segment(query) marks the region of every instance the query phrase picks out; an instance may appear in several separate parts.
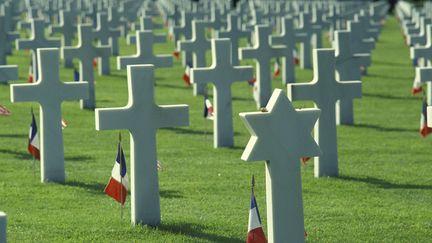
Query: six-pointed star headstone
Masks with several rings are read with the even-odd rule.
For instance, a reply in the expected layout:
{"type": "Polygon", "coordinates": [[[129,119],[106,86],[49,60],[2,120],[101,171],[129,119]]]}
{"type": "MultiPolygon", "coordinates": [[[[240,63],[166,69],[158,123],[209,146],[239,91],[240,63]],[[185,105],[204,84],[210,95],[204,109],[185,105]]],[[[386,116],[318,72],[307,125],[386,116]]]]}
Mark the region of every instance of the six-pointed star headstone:
{"type": "Polygon", "coordinates": [[[81,100],[81,108],[90,109],[94,109],[96,105],[95,91],[94,82],[93,61],[95,57],[109,56],[111,52],[111,48],[108,46],[94,47],[92,43],[93,39],[92,26],[88,24],[83,25],[79,24],[78,27],[78,34],[79,42],[77,47],[62,47],[62,54],[63,58],[75,58],[79,59],[80,63],[80,81],[87,81],[89,89],[89,95],[87,99],[81,100]]]}
{"type": "Polygon", "coordinates": [[[304,242],[304,222],[300,165],[300,158],[306,156],[316,156],[320,154],[320,150],[313,138],[311,134],[313,127],[317,120],[320,113],[319,109],[308,109],[296,110],[281,89],[276,89],[268,103],[266,108],[269,112],[262,112],[240,113],[241,118],[252,136],[243,153],[241,159],[247,161],[253,161],[262,160],[266,161],[266,192],[267,208],[268,238],[269,242],[284,242],[291,243],[304,242]]]}
{"type": "Polygon", "coordinates": [[[165,67],[171,67],[173,63],[172,55],[154,55],[153,50],[153,46],[155,42],[155,36],[152,31],[136,31],[137,45],[137,53],[132,56],[123,56],[117,58],[117,66],[118,70],[126,68],[127,65],[140,64],[153,64],[156,68],[165,67]]]}
{"type": "Polygon", "coordinates": [[[173,105],[159,106],[155,104],[154,95],[154,65],[129,65],[127,69],[128,76],[129,100],[127,106],[119,108],[96,109],[95,114],[97,130],[115,130],[126,129],[130,131],[131,163],[131,219],[133,224],[145,224],[156,226],[160,224],[160,200],[157,169],[156,142],[156,133],[158,128],[178,126],[188,126],[189,122],[188,105],[173,105]]]}
{"type": "Polygon", "coordinates": [[[40,103],[40,135],[41,173],[41,182],[47,181],[64,182],[65,178],[64,161],[64,153],[61,123],[61,103],[66,100],[74,100],[88,97],[88,82],[71,82],[65,83],[60,81],[59,64],[60,58],[59,49],[55,48],[37,49],[37,56],[39,63],[40,76],[36,83],[26,84],[17,84],[11,85],[11,102],[30,102],[35,101],[40,103]]]}
{"type": "Polygon", "coordinates": [[[312,82],[308,83],[302,83],[288,84],[288,96],[291,101],[304,100],[312,100],[315,104],[322,112],[318,123],[315,129],[315,136],[322,151],[322,155],[315,158],[315,177],[328,176],[338,176],[338,155],[336,129],[336,116],[335,105],[338,100],[343,99],[351,99],[361,97],[361,81],[353,81],[341,82],[336,80],[335,75],[335,53],[333,49],[315,49],[313,53],[314,73],[314,78],[312,82]]]}
{"type": "Polygon", "coordinates": [[[231,62],[231,41],[228,39],[212,39],[212,54],[213,62],[211,67],[205,68],[193,68],[191,71],[191,79],[192,83],[197,83],[206,84],[211,82],[215,85],[213,91],[215,107],[214,108],[215,117],[213,129],[214,131],[214,147],[230,147],[234,146],[234,134],[232,120],[232,99],[231,86],[234,81],[247,81],[253,79],[253,68],[245,66],[234,66],[231,62]]]}

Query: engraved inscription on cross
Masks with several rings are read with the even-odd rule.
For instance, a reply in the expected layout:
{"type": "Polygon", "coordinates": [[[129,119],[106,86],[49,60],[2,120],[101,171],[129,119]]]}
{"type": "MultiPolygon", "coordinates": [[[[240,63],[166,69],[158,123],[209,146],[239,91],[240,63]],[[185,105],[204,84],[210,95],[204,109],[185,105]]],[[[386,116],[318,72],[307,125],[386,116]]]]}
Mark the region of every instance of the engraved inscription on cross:
{"type": "Polygon", "coordinates": [[[302,83],[288,84],[288,96],[291,101],[304,100],[312,100],[315,104],[322,112],[314,131],[315,139],[317,140],[322,152],[321,156],[315,158],[315,177],[330,176],[338,176],[338,155],[337,146],[335,105],[338,100],[345,99],[361,98],[361,81],[353,81],[341,82],[336,80],[335,75],[335,53],[333,49],[315,49],[313,53],[314,71],[314,79],[309,83],[302,83]]]}
{"type": "Polygon", "coordinates": [[[41,48],[55,48],[53,47],[59,48],[61,44],[61,40],[54,40],[46,39],[45,36],[44,26],[45,26],[44,20],[40,19],[33,19],[30,21],[32,37],[26,40],[24,39],[16,39],[16,50],[30,49],[32,51],[33,67],[33,74],[36,80],[38,77],[38,65],[36,55],[36,49],[41,48]]]}
{"type": "Polygon", "coordinates": [[[26,84],[17,84],[11,85],[11,102],[31,102],[35,101],[40,103],[40,142],[41,146],[40,150],[41,156],[41,182],[47,181],[65,182],[64,153],[61,123],[61,103],[66,100],[74,100],[88,97],[88,82],[69,82],[65,83],[60,81],[59,66],[59,49],[55,48],[37,49],[37,57],[40,64],[38,67],[40,75],[36,83],[26,84]]]}
{"type": "Polygon", "coordinates": [[[189,122],[188,105],[171,105],[159,106],[155,104],[154,95],[154,69],[153,65],[128,65],[127,70],[128,75],[129,99],[128,103],[125,107],[115,108],[96,109],[95,113],[96,125],[96,130],[117,130],[126,129],[130,131],[131,164],[131,220],[133,224],[146,224],[157,227],[160,223],[160,200],[157,169],[156,133],[159,128],[178,126],[188,126],[189,122]]]}
{"type": "Polygon", "coordinates": [[[214,135],[214,147],[230,147],[234,146],[234,137],[232,117],[232,99],[231,86],[234,81],[247,81],[253,78],[253,68],[245,66],[234,66],[231,62],[231,41],[228,39],[212,39],[212,66],[204,68],[195,68],[191,69],[191,79],[192,83],[200,83],[202,84],[213,83],[214,89],[213,93],[214,97],[215,118],[213,126],[214,135]]]}
{"type": "Polygon", "coordinates": [[[78,24],[78,36],[79,42],[77,47],[62,47],[62,54],[63,58],[75,58],[79,59],[80,63],[80,80],[83,81],[84,80],[88,82],[89,91],[89,95],[88,99],[81,100],[81,109],[94,109],[96,105],[95,92],[94,82],[93,61],[94,58],[108,55],[109,56],[111,52],[111,48],[108,46],[94,47],[92,43],[93,41],[92,24],[78,24]]]}

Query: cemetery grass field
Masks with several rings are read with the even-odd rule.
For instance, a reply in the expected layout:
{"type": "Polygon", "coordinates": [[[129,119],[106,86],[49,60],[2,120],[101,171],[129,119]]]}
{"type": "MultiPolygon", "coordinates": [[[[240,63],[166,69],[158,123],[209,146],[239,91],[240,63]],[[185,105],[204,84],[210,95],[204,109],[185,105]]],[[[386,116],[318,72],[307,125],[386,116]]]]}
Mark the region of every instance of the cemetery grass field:
{"type": "MultiPolygon", "coordinates": [[[[240,120],[237,113],[256,110],[251,87],[245,82],[237,82],[233,87],[233,104],[236,147],[229,149],[213,149],[211,121],[203,119],[203,97],[192,97],[192,89],[185,86],[181,78],[184,70],[179,61],[175,61],[174,68],[156,70],[156,99],[158,104],[188,104],[190,108],[190,126],[159,130],[157,137],[158,156],[163,168],[159,173],[162,222],[161,227],[130,226],[130,201],[128,197],[121,220],[120,206],[104,194],[103,190],[110,176],[116,153],[119,131],[96,131],[94,112],[80,110],[78,101],[62,103],[63,117],[70,125],[63,131],[65,151],[66,183],[40,183],[38,162],[34,172],[32,159],[27,152],[28,129],[31,121],[30,108],[34,108],[38,117],[37,103],[10,103],[9,86],[0,86],[0,103],[12,110],[12,117],[0,117],[0,209],[8,214],[8,238],[10,242],[245,242],[250,200],[250,181],[253,174],[256,178],[256,196],[266,231],[265,179],[264,162],[243,162],[240,157],[250,136],[240,120]]],[[[373,55],[373,64],[363,82],[363,99],[355,101],[355,126],[338,126],[340,177],[314,179],[313,174],[313,162],[309,162],[302,170],[305,225],[309,242],[429,242],[432,230],[432,157],[430,153],[432,146],[432,137],[422,139],[419,133],[419,126],[422,97],[413,97],[410,92],[415,71],[409,58],[409,49],[404,43],[396,18],[389,17],[373,55]]],[[[116,58],[112,57],[111,76],[96,76],[96,98],[98,108],[126,106],[127,102],[127,86],[126,71],[116,71],[116,58]]],[[[20,82],[26,82],[30,57],[27,51],[14,51],[14,55],[8,57],[8,63],[20,65],[20,82]]],[[[299,82],[311,81],[312,70],[296,69],[299,82]]],[[[157,53],[171,53],[175,47],[172,42],[156,46],[157,53]]],[[[122,131],[124,148],[129,169],[129,137],[127,131],[122,131]]],[[[121,39],[121,55],[135,53],[135,48],[128,45],[121,39]]],[[[61,68],[61,78],[65,81],[73,80],[73,70],[61,68]]],[[[273,82],[273,87],[285,89],[278,77],[273,82]]],[[[311,106],[311,103],[296,103],[297,107],[311,106]]]]}

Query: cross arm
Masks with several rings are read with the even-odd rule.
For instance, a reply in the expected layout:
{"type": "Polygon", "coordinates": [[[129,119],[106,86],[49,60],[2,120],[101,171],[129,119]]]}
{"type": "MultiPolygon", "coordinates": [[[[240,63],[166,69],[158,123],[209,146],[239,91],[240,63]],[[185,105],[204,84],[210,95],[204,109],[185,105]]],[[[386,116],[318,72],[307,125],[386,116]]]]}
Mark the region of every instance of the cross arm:
{"type": "Polygon", "coordinates": [[[410,52],[411,59],[418,58],[426,58],[427,56],[427,52],[428,48],[422,47],[411,47],[410,52]]]}
{"type": "Polygon", "coordinates": [[[255,56],[257,51],[255,47],[247,47],[243,48],[240,48],[238,49],[238,53],[239,59],[252,59],[256,58],[255,56]]]}
{"type": "Polygon", "coordinates": [[[14,41],[18,39],[20,35],[19,32],[8,32],[7,36],[7,40],[10,41],[14,41]]]}
{"type": "Polygon", "coordinates": [[[354,59],[355,57],[359,66],[364,66],[366,67],[371,65],[371,58],[370,54],[364,53],[360,53],[358,54],[354,54],[354,59]]]}
{"type": "Polygon", "coordinates": [[[288,84],[287,87],[287,95],[290,101],[300,101],[309,100],[316,101],[315,97],[319,97],[319,92],[317,88],[316,87],[316,82],[311,82],[313,83],[302,83],[288,84]]]}
{"type": "Polygon", "coordinates": [[[39,96],[43,95],[38,91],[39,84],[38,83],[34,83],[32,84],[14,84],[10,86],[10,95],[11,101],[12,103],[19,102],[26,102],[39,101],[41,97],[39,96]]]}
{"type": "Polygon", "coordinates": [[[233,81],[240,81],[249,80],[253,79],[254,74],[254,70],[252,66],[238,66],[234,67],[233,77],[233,81]]]}
{"type": "Polygon", "coordinates": [[[15,41],[16,48],[17,50],[30,49],[34,49],[31,46],[31,45],[34,41],[33,40],[17,39],[15,41]]]}
{"type": "Polygon", "coordinates": [[[61,57],[62,59],[69,58],[76,58],[80,59],[79,52],[79,48],[75,47],[62,47],[61,50],[61,57]]]}
{"type": "Polygon", "coordinates": [[[188,105],[163,105],[157,107],[157,112],[158,128],[163,128],[177,126],[189,126],[189,109],[188,105]]]}
{"type": "Polygon", "coordinates": [[[89,96],[89,86],[87,81],[80,81],[78,82],[72,82],[64,83],[64,91],[62,95],[64,100],[75,100],[78,98],[83,99],[87,99],[89,96]]]}
{"type": "Polygon", "coordinates": [[[12,80],[18,80],[18,66],[16,65],[2,65],[4,66],[0,66],[0,83],[2,82],[6,82],[12,80]]]}
{"type": "Polygon", "coordinates": [[[100,131],[101,130],[116,130],[129,129],[133,127],[131,123],[133,119],[130,115],[129,108],[100,108],[95,110],[95,122],[96,130],[100,131]]]}
{"type": "Polygon", "coordinates": [[[187,40],[183,40],[185,41],[178,41],[177,44],[177,49],[182,51],[193,52],[195,50],[195,46],[193,42],[194,41],[187,40]]]}
{"type": "Polygon", "coordinates": [[[339,81],[335,81],[343,85],[341,91],[340,97],[343,98],[350,99],[357,98],[361,98],[362,96],[362,82],[360,81],[345,81],[341,82],[339,81]]]}
{"type": "Polygon", "coordinates": [[[416,77],[419,77],[420,82],[424,83],[427,82],[432,82],[432,67],[419,67],[421,68],[416,68],[416,77]]]}
{"type": "Polygon", "coordinates": [[[216,69],[213,67],[207,67],[203,68],[192,68],[190,71],[190,77],[191,83],[204,84],[217,81],[213,77],[217,76],[214,74],[217,74],[217,69],[216,69]]]}
{"type": "Polygon", "coordinates": [[[109,56],[113,53],[111,53],[112,50],[110,46],[103,45],[105,46],[100,46],[96,48],[95,49],[96,56],[99,57],[105,56],[109,56]]]}

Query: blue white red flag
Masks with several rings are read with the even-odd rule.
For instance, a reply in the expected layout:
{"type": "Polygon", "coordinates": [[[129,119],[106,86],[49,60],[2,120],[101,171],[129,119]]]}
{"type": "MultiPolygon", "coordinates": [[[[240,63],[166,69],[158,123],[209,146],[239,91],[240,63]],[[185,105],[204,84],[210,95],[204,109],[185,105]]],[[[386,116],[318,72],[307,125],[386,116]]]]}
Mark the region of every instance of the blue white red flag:
{"type": "Polygon", "coordinates": [[[256,199],[254,195],[254,177],[252,177],[252,186],[251,201],[249,215],[248,233],[246,242],[249,243],[266,243],[267,241],[263,230],[259,212],[257,202],[256,204],[256,199]]]}
{"type": "Polygon", "coordinates": [[[28,152],[36,159],[40,160],[40,144],[39,139],[37,126],[35,118],[33,112],[32,113],[32,121],[30,126],[29,135],[28,148],[28,152]]]}
{"type": "Polygon", "coordinates": [[[207,97],[204,97],[204,118],[211,120],[215,119],[214,118],[214,112],[213,107],[210,101],[207,97]]]}
{"type": "Polygon", "coordinates": [[[31,60],[29,68],[28,73],[27,83],[32,83],[34,82],[33,69],[33,64],[31,60]]]}
{"type": "Polygon", "coordinates": [[[185,83],[185,84],[189,86],[191,84],[190,79],[190,70],[192,66],[191,64],[190,66],[189,62],[187,65],[186,63],[186,68],[184,73],[183,75],[183,79],[185,83]]]}
{"type": "Polygon", "coordinates": [[[415,95],[421,93],[423,91],[422,84],[419,80],[419,77],[416,76],[414,80],[412,89],[411,91],[412,95],[415,95]]]}
{"type": "Polygon", "coordinates": [[[118,202],[124,205],[128,191],[128,185],[129,183],[127,174],[125,157],[120,143],[119,141],[118,147],[118,151],[117,156],[112,172],[111,177],[104,191],[107,195],[111,197],[118,202]]]}
{"type": "Polygon", "coordinates": [[[274,65],[274,73],[273,71],[274,77],[276,77],[280,75],[280,64],[279,59],[276,59],[274,65]]]}
{"type": "Polygon", "coordinates": [[[423,100],[422,109],[420,124],[420,133],[422,137],[425,137],[429,135],[432,131],[432,129],[427,126],[427,104],[426,100],[423,100]]]}

